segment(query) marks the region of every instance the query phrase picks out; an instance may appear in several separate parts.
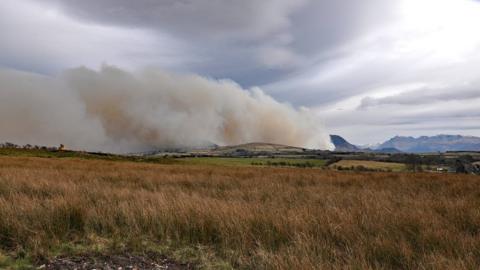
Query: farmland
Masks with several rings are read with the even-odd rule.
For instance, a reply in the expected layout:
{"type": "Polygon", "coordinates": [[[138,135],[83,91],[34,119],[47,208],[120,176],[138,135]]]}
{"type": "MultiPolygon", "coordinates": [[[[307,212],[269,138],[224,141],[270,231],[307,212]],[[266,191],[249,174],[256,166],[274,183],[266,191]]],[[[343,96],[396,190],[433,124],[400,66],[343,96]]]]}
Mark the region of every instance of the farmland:
{"type": "Polygon", "coordinates": [[[329,166],[336,169],[347,169],[356,170],[361,169],[372,170],[391,171],[400,172],[406,170],[406,166],[400,163],[386,162],[371,161],[365,160],[342,160],[329,166]]]}
{"type": "Polygon", "coordinates": [[[421,173],[355,172],[341,172],[311,168],[248,166],[231,166],[179,163],[166,164],[123,160],[81,159],[77,157],[61,158],[18,157],[10,155],[0,158],[0,267],[15,269],[28,269],[56,257],[86,254],[115,254],[127,252],[131,254],[161,254],[179,263],[190,263],[197,268],[216,269],[473,269],[480,267],[480,177],[468,175],[421,173]]]}
{"type": "Polygon", "coordinates": [[[209,165],[232,166],[270,166],[293,167],[324,167],[327,161],[319,159],[295,158],[238,158],[216,157],[203,157],[201,158],[186,158],[177,160],[185,164],[198,165],[209,165]]]}

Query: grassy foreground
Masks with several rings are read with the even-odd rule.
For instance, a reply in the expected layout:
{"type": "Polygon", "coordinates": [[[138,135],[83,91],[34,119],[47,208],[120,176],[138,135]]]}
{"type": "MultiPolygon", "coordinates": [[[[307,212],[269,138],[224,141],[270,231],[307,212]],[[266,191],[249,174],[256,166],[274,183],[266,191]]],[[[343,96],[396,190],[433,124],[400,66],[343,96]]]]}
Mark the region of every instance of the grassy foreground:
{"type": "Polygon", "coordinates": [[[19,157],[0,157],[0,267],[28,268],[28,263],[63,253],[93,250],[100,252],[111,249],[127,249],[135,253],[153,249],[181,259],[194,260],[200,267],[252,269],[480,269],[480,177],[461,175],[390,173],[359,173],[297,168],[167,165],[146,163],[97,160],[19,157]]]}

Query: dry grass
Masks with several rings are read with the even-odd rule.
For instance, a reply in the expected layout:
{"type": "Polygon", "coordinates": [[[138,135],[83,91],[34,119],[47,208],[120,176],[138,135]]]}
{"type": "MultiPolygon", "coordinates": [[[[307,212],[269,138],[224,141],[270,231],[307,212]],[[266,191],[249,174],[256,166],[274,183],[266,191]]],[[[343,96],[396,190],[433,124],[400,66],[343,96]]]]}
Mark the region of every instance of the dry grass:
{"type": "Polygon", "coordinates": [[[145,241],[158,245],[189,246],[204,246],[235,268],[276,269],[479,269],[480,262],[480,177],[458,175],[391,173],[347,173],[309,169],[279,168],[185,166],[103,161],[2,157],[0,161],[0,248],[4,253],[11,252],[32,254],[36,257],[47,256],[55,249],[66,243],[92,242],[96,239],[108,239],[134,250],[143,250],[145,241]]]}
{"type": "Polygon", "coordinates": [[[404,171],[406,168],[405,164],[400,163],[386,162],[373,161],[363,160],[340,160],[340,161],[330,165],[330,167],[332,167],[355,168],[361,166],[368,169],[381,170],[390,170],[396,172],[404,171]]]}

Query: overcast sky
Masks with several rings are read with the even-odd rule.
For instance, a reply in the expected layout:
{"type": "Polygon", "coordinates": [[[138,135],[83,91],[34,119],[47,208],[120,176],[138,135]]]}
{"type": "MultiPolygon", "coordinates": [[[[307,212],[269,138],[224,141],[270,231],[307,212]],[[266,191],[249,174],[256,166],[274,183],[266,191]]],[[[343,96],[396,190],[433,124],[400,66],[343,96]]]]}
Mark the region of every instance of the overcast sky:
{"type": "Polygon", "coordinates": [[[326,123],[328,132],[340,134],[357,145],[380,142],[396,135],[422,135],[449,134],[480,135],[480,2],[472,0],[244,0],[40,0],[1,0],[0,5],[0,67],[54,76],[66,69],[81,66],[99,69],[104,62],[132,71],[148,67],[155,67],[178,73],[192,73],[215,79],[231,79],[245,88],[258,86],[279,101],[289,103],[296,107],[307,107],[326,123]]]}

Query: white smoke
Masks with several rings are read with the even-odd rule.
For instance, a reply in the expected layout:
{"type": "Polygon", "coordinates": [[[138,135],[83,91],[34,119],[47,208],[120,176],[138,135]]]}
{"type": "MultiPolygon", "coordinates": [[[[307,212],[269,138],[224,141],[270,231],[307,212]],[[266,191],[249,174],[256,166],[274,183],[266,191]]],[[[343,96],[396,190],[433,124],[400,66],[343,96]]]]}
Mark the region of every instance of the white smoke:
{"type": "Polygon", "coordinates": [[[289,105],[280,103],[256,88],[248,90],[243,89],[233,82],[226,80],[213,80],[193,75],[176,75],[153,69],[147,69],[140,72],[132,73],[110,66],[103,66],[99,72],[85,68],[72,69],[57,77],[49,77],[9,70],[0,70],[0,141],[8,141],[44,145],[57,145],[62,143],[73,149],[97,150],[113,152],[131,152],[148,150],[166,147],[199,147],[211,144],[227,145],[251,142],[266,142],[321,149],[331,149],[331,143],[321,124],[307,109],[297,110],[289,105]]]}

